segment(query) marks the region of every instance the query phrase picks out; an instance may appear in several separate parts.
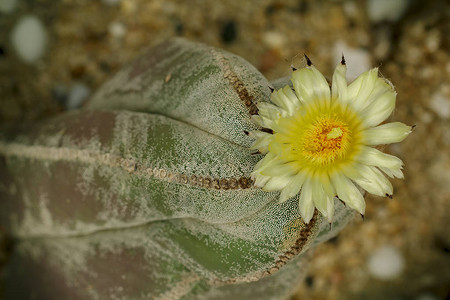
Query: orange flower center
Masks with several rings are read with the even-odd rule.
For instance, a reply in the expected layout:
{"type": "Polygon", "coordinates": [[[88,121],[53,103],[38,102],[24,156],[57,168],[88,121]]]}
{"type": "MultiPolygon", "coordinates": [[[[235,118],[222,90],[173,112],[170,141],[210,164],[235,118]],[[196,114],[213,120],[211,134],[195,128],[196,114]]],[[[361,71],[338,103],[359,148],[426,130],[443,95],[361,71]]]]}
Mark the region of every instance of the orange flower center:
{"type": "Polygon", "coordinates": [[[320,164],[328,164],[343,156],[349,146],[349,129],[347,124],[335,118],[327,116],[319,118],[310,129],[305,132],[302,143],[304,154],[308,159],[320,164]]]}

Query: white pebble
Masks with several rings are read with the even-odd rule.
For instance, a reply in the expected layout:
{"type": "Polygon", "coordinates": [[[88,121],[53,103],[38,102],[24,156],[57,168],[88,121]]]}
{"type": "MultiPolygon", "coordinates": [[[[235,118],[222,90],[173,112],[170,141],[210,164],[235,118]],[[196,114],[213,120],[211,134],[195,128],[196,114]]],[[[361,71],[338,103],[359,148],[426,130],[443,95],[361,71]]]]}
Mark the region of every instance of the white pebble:
{"type": "Polygon", "coordinates": [[[361,73],[365,72],[371,68],[371,61],[370,56],[368,52],[362,49],[352,48],[348,46],[345,42],[339,41],[334,46],[334,53],[333,57],[335,66],[340,63],[342,54],[344,55],[346,61],[347,69],[347,73],[346,77],[349,82],[357,78],[361,73]]]}
{"type": "Polygon", "coordinates": [[[262,35],[262,39],[263,41],[268,47],[277,49],[282,48],[285,46],[286,42],[286,38],[282,33],[275,31],[267,31],[262,35]]]}
{"type": "Polygon", "coordinates": [[[400,275],[404,267],[404,260],[401,254],[398,249],[392,246],[384,246],[375,250],[370,257],[367,264],[370,274],[377,279],[386,280],[392,279],[400,275]]]}
{"type": "Polygon", "coordinates": [[[368,0],[367,5],[367,12],[370,20],[373,22],[389,21],[394,22],[399,20],[404,14],[409,5],[409,0],[368,0]]]}
{"type": "Polygon", "coordinates": [[[23,16],[18,22],[13,29],[11,36],[12,44],[19,57],[24,61],[30,63],[34,63],[44,55],[47,43],[47,33],[46,29],[44,25],[37,17],[33,16],[23,16]]]}
{"type": "Polygon", "coordinates": [[[0,12],[5,13],[5,14],[13,12],[17,5],[18,0],[0,0],[0,12]]]}
{"type": "Polygon", "coordinates": [[[113,22],[109,24],[109,33],[115,38],[119,39],[123,37],[126,33],[126,29],[124,25],[122,23],[118,22],[113,22]]]}
{"type": "Polygon", "coordinates": [[[443,119],[449,119],[450,117],[450,98],[445,96],[444,91],[447,90],[447,94],[450,94],[450,88],[441,88],[438,92],[434,93],[431,97],[430,107],[437,115],[443,119]]]}
{"type": "Polygon", "coordinates": [[[88,97],[91,93],[91,89],[86,85],[82,83],[77,83],[71,88],[66,104],[66,108],[70,110],[79,108],[82,104],[88,97]]]}

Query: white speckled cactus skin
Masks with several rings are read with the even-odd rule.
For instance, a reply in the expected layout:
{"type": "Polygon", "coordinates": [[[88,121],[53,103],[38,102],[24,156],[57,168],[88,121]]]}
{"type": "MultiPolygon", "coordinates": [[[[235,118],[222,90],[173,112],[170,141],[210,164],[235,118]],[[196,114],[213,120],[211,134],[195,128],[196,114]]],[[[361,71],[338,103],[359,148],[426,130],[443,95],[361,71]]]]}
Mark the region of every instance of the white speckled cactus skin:
{"type": "Polygon", "coordinates": [[[5,299],[105,299],[283,299],[292,293],[304,273],[307,249],[337,233],[353,215],[353,211],[336,202],[336,214],[331,231],[327,221],[316,213],[309,224],[305,226],[298,213],[297,198],[277,205],[278,192],[267,193],[253,186],[249,176],[259,157],[247,149],[253,141],[243,132],[256,129],[249,116],[257,112],[256,101],[268,101],[270,83],[253,67],[241,58],[221,50],[181,40],[175,39],[156,47],[116,75],[100,89],[83,110],[67,113],[31,126],[22,126],[0,133],[0,225],[14,242],[14,249],[7,264],[4,281],[5,299]]]}

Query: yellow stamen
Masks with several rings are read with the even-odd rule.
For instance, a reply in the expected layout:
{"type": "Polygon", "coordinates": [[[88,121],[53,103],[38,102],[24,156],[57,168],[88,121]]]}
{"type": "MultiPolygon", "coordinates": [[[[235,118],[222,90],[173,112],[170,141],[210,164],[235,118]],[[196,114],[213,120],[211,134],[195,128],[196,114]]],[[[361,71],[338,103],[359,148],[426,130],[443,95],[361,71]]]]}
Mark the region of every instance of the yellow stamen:
{"type": "Polygon", "coordinates": [[[346,149],[349,143],[349,132],[348,125],[337,119],[326,116],[318,119],[310,130],[306,131],[302,141],[304,154],[306,158],[321,165],[330,163],[343,156],[346,149]]]}
{"type": "Polygon", "coordinates": [[[341,128],[337,127],[333,128],[327,135],[327,139],[334,139],[339,137],[342,136],[343,132],[341,128]]]}

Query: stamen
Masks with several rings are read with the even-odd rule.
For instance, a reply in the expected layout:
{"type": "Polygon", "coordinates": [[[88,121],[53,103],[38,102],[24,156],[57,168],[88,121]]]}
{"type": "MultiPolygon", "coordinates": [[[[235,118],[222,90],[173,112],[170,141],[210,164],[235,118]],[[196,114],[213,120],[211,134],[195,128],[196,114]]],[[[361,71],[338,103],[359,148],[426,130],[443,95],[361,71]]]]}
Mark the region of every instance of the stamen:
{"type": "Polygon", "coordinates": [[[339,137],[342,136],[343,133],[341,128],[337,127],[335,128],[333,128],[327,135],[327,139],[334,139],[339,137]]]}
{"type": "Polygon", "coordinates": [[[349,130],[347,124],[336,119],[326,116],[318,119],[313,127],[302,136],[302,147],[301,152],[307,160],[317,163],[320,165],[331,163],[340,157],[344,156],[349,144],[349,130]]]}

